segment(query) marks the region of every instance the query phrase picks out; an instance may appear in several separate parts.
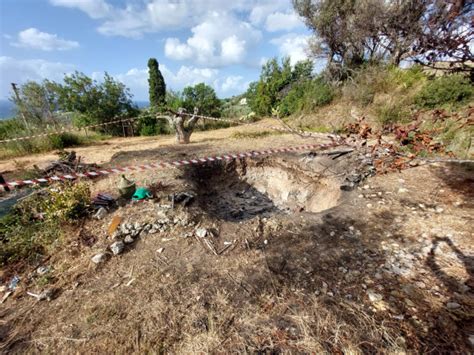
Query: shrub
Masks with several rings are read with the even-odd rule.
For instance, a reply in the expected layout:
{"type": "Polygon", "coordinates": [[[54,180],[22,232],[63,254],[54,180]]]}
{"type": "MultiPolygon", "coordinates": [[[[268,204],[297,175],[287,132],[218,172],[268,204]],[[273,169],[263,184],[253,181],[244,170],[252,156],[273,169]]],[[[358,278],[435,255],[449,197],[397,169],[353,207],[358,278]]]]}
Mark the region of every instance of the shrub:
{"type": "Polygon", "coordinates": [[[461,104],[467,101],[472,97],[474,89],[468,78],[460,74],[449,75],[435,78],[426,84],[415,98],[415,102],[418,107],[427,108],[434,108],[446,105],[454,105],[461,104]]]}
{"type": "Polygon", "coordinates": [[[90,189],[84,182],[70,185],[58,185],[34,194],[14,206],[13,210],[0,219],[0,265],[18,261],[23,259],[32,261],[44,255],[61,241],[63,224],[72,222],[84,214],[90,202],[90,189]]]}
{"type": "Polygon", "coordinates": [[[320,78],[309,81],[295,83],[292,88],[288,91],[287,95],[281,100],[280,106],[280,112],[283,117],[301,111],[310,111],[322,106],[329,104],[333,99],[334,95],[334,91],[331,86],[326,83],[320,78]]]}
{"type": "Polygon", "coordinates": [[[80,145],[82,142],[79,136],[76,135],[71,133],[62,133],[58,135],[52,135],[48,137],[48,139],[50,143],[49,145],[51,149],[62,149],[66,148],[80,145]]]}

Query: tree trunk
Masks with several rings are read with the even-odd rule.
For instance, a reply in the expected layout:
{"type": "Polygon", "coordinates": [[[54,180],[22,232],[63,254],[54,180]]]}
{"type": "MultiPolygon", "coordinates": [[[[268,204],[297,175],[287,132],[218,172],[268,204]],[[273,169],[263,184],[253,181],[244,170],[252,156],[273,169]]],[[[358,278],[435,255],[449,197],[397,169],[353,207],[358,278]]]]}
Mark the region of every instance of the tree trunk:
{"type": "Polygon", "coordinates": [[[192,131],[186,131],[182,124],[178,125],[178,123],[175,128],[176,128],[176,139],[178,144],[186,144],[190,143],[190,138],[192,131]]]}

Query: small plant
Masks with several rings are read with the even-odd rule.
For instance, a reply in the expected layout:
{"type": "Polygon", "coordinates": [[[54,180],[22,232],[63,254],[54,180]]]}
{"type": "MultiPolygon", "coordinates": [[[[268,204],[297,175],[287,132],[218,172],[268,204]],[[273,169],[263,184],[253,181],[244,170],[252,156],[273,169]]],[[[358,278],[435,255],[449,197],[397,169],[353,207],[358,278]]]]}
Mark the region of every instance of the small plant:
{"type": "Polygon", "coordinates": [[[418,107],[425,108],[434,108],[446,105],[458,105],[466,102],[473,96],[474,89],[468,78],[459,74],[449,75],[435,78],[427,83],[415,98],[415,102],[418,107]]]}
{"type": "Polygon", "coordinates": [[[62,228],[65,223],[70,223],[81,217],[85,212],[90,202],[90,193],[88,185],[84,183],[71,184],[73,185],[54,186],[36,193],[17,204],[8,214],[0,219],[0,265],[4,265],[22,260],[35,260],[45,255],[62,241],[63,233],[62,228]]]}

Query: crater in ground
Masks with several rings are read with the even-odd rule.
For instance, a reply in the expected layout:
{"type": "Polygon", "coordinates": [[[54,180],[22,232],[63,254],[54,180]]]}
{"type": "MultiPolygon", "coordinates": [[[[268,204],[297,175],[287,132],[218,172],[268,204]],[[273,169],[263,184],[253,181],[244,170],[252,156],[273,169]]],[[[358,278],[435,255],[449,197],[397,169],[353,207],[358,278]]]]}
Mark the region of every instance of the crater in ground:
{"type": "Polygon", "coordinates": [[[325,211],[340,204],[341,196],[340,182],[335,178],[323,177],[312,169],[305,170],[303,165],[298,161],[290,163],[276,160],[263,159],[258,161],[252,160],[240,160],[228,162],[214,162],[202,167],[188,167],[187,178],[193,184],[198,196],[199,207],[216,218],[228,221],[238,221],[250,219],[256,216],[266,217],[276,213],[287,213],[304,211],[315,213],[325,211]]]}

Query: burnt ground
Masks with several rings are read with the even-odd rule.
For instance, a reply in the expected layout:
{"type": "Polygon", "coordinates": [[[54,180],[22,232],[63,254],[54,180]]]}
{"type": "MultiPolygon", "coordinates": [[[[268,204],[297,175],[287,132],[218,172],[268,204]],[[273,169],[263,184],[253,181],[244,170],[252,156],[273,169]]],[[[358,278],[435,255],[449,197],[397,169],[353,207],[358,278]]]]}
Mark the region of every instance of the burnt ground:
{"type": "MultiPolygon", "coordinates": [[[[433,164],[367,179],[351,192],[339,189],[347,174],[359,168],[360,157],[353,153],[336,159],[307,154],[292,154],[149,173],[141,182],[161,181],[164,185],[156,200],[126,205],[112,212],[103,220],[88,220],[80,227],[72,228],[65,247],[43,264],[52,268],[49,285],[40,285],[33,269],[12,297],[1,305],[0,335],[4,352],[88,353],[131,352],[211,353],[234,352],[269,353],[378,352],[471,353],[474,330],[473,316],[474,260],[472,224],[474,194],[472,166],[433,164]],[[121,254],[100,265],[93,264],[89,259],[115,241],[105,232],[113,216],[122,216],[125,223],[166,221],[163,232],[143,234],[121,254]],[[185,191],[197,196],[189,206],[170,205],[168,194],[185,191]],[[58,294],[52,301],[37,301],[26,295],[26,290],[38,292],[46,287],[54,287],[58,294]],[[210,233],[204,238],[196,237],[196,229],[204,228],[210,233]]],[[[96,191],[110,191],[113,183],[102,179],[93,186],[96,191]]],[[[119,159],[128,160],[125,153],[119,159]]]]}

